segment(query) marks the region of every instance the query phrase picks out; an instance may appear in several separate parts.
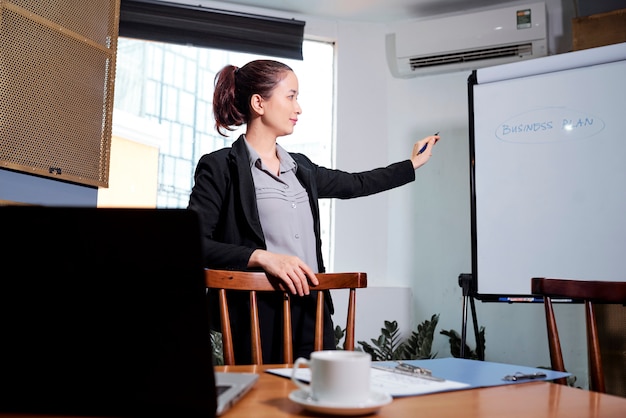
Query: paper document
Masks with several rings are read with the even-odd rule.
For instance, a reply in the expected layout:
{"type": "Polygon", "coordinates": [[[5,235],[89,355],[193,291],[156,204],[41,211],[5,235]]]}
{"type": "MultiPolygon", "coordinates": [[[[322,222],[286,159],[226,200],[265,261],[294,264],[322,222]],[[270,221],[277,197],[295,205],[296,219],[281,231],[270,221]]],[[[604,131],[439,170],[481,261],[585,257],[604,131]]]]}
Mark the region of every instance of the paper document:
{"type": "Polygon", "coordinates": [[[417,376],[410,376],[396,373],[375,368],[371,369],[371,386],[372,390],[383,391],[394,397],[407,396],[431,393],[461,389],[470,386],[470,384],[448,380],[436,381],[417,376]]]}
{"type": "MultiPolygon", "coordinates": [[[[396,373],[372,367],[371,372],[371,390],[379,392],[384,392],[394,397],[410,396],[424,394],[454,390],[462,389],[470,386],[469,384],[448,380],[436,381],[417,376],[410,376],[396,373]]],[[[299,368],[296,372],[296,378],[309,383],[311,376],[309,368],[299,368]]],[[[280,368],[278,369],[268,369],[267,372],[285,377],[291,378],[293,368],[280,368]]]]}

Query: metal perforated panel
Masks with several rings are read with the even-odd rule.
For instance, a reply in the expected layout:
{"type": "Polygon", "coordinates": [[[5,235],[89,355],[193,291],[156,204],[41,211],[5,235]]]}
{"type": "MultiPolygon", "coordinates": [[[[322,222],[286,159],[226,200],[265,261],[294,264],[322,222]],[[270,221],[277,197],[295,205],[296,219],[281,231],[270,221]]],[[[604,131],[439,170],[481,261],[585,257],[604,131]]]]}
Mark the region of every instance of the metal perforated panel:
{"type": "Polygon", "coordinates": [[[49,1],[0,1],[0,167],[93,186],[108,187],[114,82],[119,14],[119,0],[97,1],[71,0],[49,1]]]}

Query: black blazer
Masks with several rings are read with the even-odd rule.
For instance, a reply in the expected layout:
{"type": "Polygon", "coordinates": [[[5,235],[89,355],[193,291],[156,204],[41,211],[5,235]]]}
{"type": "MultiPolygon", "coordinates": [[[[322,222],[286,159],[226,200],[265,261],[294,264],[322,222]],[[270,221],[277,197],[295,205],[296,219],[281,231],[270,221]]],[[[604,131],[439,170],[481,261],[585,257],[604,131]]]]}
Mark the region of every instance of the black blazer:
{"type": "MultiPolygon", "coordinates": [[[[247,270],[248,260],[255,249],[267,249],[258,213],[247,148],[242,135],[230,148],[221,149],[203,156],[196,167],[195,182],[190,197],[188,208],[196,211],[199,215],[203,246],[205,266],[209,268],[239,270],[247,270]]],[[[297,164],[296,176],[307,191],[313,216],[317,250],[318,272],[326,272],[322,257],[318,198],[336,198],[345,199],[366,196],[394,188],[415,180],[415,171],[410,160],[395,163],[386,167],[358,173],[349,173],[339,170],[329,169],[316,165],[303,154],[289,153],[297,164]]]]}

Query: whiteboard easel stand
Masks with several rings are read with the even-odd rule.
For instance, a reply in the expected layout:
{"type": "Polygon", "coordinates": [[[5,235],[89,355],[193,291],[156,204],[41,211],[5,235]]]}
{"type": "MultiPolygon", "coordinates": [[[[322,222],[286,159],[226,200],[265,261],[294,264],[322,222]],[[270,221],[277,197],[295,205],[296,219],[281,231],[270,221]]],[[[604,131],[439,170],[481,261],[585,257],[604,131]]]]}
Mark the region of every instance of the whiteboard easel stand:
{"type": "Polygon", "coordinates": [[[467,319],[468,314],[467,309],[468,300],[472,311],[473,323],[476,345],[476,352],[479,360],[484,361],[484,353],[479,340],[479,334],[474,296],[476,291],[475,281],[472,274],[464,273],[461,273],[458,278],[459,285],[462,289],[463,293],[462,311],[462,330],[461,335],[460,358],[466,358],[465,347],[466,347],[467,319]]]}

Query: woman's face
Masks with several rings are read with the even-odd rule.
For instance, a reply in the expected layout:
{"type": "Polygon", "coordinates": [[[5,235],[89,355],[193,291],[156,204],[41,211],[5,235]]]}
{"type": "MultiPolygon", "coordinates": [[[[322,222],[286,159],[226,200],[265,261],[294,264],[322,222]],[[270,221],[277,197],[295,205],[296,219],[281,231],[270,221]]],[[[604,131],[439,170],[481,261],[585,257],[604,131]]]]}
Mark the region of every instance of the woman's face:
{"type": "Polygon", "coordinates": [[[288,135],[292,133],[298,120],[298,116],[303,112],[297,100],[298,92],[298,80],[296,76],[292,71],[288,71],[283,79],[278,83],[269,99],[264,99],[264,113],[262,119],[264,124],[268,129],[272,130],[276,137],[288,135]]]}

